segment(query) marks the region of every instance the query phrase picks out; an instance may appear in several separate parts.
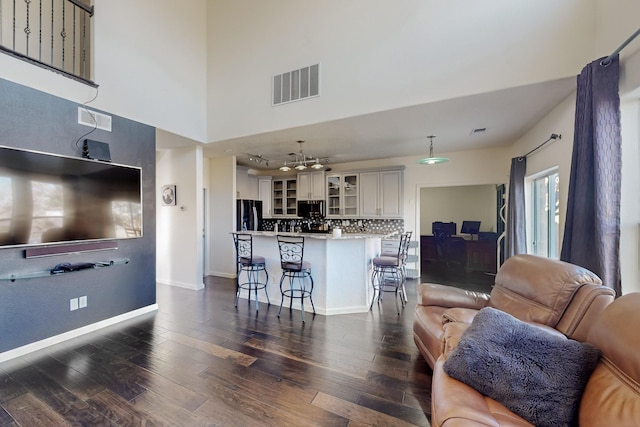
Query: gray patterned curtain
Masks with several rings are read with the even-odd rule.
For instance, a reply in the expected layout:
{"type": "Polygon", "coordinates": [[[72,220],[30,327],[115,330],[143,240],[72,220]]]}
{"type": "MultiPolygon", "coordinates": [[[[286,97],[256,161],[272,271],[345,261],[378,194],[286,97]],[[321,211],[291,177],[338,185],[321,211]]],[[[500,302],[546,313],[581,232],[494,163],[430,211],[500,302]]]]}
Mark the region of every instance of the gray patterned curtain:
{"type": "Polygon", "coordinates": [[[526,172],[526,157],[520,157],[512,158],[507,206],[506,238],[505,251],[505,260],[510,257],[517,254],[526,253],[527,249],[526,242],[525,196],[524,185],[524,180],[526,172]]]}
{"type": "Polygon", "coordinates": [[[561,260],[582,266],[596,273],[603,281],[604,285],[613,288],[618,296],[622,295],[619,265],[620,215],[621,157],[620,107],[619,94],[619,63],[617,55],[608,66],[600,65],[601,59],[588,64],[577,78],[577,93],[574,140],[566,220],[561,255],[561,260]]]}

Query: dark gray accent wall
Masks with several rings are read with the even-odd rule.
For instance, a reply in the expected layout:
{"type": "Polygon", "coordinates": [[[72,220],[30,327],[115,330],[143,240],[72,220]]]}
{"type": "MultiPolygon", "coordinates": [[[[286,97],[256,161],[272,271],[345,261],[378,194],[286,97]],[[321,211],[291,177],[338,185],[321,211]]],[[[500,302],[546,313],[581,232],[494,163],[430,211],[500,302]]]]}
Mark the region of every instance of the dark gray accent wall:
{"type": "MultiPolygon", "coordinates": [[[[155,169],[155,128],[113,115],[112,132],[96,130],[88,138],[109,144],[113,163],[142,167],[143,187],[143,238],[118,240],[118,249],[25,259],[24,248],[0,248],[0,275],[50,269],[60,262],[94,262],[113,259],[130,258],[129,264],[62,274],[55,276],[14,281],[0,280],[0,353],[154,304],[156,299],[155,169]],[[88,307],[70,312],[69,300],[82,296],[88,296],[88,307]]],[[[91,128],[77,124],[79,104],[4,80],[0,79],[0,145],[34,150],[62,155],[81,157],[81,148],[76,147],[76,141],[91,128]]]]}

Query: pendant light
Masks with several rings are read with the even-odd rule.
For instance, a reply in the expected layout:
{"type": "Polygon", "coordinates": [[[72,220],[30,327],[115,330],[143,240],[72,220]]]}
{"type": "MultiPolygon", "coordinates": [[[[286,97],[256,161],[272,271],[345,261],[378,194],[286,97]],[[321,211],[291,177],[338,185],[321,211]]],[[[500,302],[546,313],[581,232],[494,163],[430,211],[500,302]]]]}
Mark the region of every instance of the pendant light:
{"type": "Polygon", "coordinates": [[[291,167],[288,166],[286,161],[285,161],[283,166],[280,167],[279,170],[286,172],[291,170],[291,167]]]}
{"type": "Polygon", "coordinates": [[[434,135],[429,135],[431,136],[426,137],[430,139],[430,145],[429,156],[428,158],[424,158],[417,161],[418,164],[425,164],[429,165],[443,163],[449,161],[449,159],[444,157],[434,157],[433,152],[433,141],[434,135]]]}

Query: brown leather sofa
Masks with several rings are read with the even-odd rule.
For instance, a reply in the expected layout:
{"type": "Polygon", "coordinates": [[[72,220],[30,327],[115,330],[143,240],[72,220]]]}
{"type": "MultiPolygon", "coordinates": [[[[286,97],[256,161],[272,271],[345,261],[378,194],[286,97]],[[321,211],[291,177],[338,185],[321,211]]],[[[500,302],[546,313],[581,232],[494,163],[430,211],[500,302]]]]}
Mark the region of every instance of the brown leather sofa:
{"type": "Polygon", "coordinates": [[[593,322],[614,298],[614,292],[609,288],[602,286],[601,280],[593,273],[576,265],[531,255],[516,255],[507,260],[496,275],[494,286],[490,294],[466,291],[458,288],[435,284],[418,284],[418,303],[415,311],[413,329],[415,343],[430,366],[434,368],[436,362],[446,349],[456,345],[455,338],[466,325],[471,323],[476,313],[482,308],[488,306],[504,311],[519,319],[551,330],[555,330],[570,338],[584,341],[593,322]]]}
{"type": "MultiPolygon", "coordinates": [[[[587,340],[599,348],[602,353],[599,363],[589,378],[581,397],[577,415],[579,427],[625,427],[640,426],[640,334],[637,329],[640,324],[640,293],[633,293],[621,297],[606,307],[592,324],[587,340]]],[[[476,426],[529,426],[533,426],[498,402],[483,395],[467,385],[448,376],[443,369],[445,356],[440,356],[435,365],[432,386],[432,426],[437,427],[476,426]]]]}

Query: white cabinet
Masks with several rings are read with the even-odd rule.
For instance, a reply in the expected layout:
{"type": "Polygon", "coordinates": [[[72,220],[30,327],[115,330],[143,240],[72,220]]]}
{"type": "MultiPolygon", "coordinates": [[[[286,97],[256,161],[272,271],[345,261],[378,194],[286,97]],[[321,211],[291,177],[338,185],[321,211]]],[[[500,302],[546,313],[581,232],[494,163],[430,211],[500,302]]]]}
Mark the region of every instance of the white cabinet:
{"type": "Polygon", "coordinates": [[[359,174],[355,173],[346,173],[344,174],[337,174],[327,175],[326,179],[327,199],[327,203],[326,216],[335,218],[340,217],[357,217],[359,208],[359,174]]]}
{"type": "Polygon", "coordinates": [[[272,182],[272,190],[273,194],[272,205],[272,216],[296,216],[297,212],[296,183],[296,178],[290,178],[288,179],[274,179],[272,182]]]}
{"type": "Polygon", "coordinates": [[[388,218],[398,218],[402,217],[402,170],[391,170],[385,171],[360,172],[360,216],[373,218],[377,217],[388,218]]]}
{"type": "Polygon", "coordinates": [[[309,172],[299,173],[297,176],[297,200],[325,200],[325,174],[323,170],[319,172],[309,172]]]}
{"type": "Polygon", "coordinates": [[[272,177],[258,177],[258,199],[262,201],[263,213],[263,218],[271,218],[272,214],[272,208],[271,210],[272,200],[272,177]]]}

